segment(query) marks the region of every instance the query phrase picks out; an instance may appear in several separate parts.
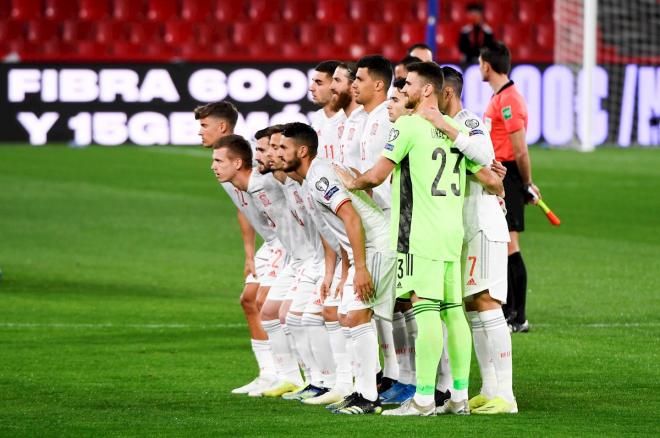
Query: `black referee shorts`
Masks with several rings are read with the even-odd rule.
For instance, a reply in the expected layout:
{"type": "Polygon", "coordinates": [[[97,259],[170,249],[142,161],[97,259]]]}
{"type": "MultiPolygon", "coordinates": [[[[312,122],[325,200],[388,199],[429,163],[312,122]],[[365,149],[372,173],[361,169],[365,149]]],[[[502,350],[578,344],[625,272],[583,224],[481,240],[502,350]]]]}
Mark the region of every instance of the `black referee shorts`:
{"type": "Polygon", "coordinates": [[[515,231],[520,232],[524,231],[524,212],[526,195],[524,185],[517,165],[515,161],[508,161],[502,163],[507,169],[507,173],[503,181],[505,192],[505,203],[507,211],[506,218],[509,231],[515,231]]]}

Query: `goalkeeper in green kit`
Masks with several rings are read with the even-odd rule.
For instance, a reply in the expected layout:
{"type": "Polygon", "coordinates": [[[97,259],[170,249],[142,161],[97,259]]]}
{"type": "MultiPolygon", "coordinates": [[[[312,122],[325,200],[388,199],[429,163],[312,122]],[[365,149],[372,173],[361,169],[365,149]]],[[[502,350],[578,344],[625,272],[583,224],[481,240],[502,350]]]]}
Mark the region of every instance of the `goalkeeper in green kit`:
{"type": "MultiPolygon", "coordinates": [[[[417,113],[427,108],[437,108],[443,86],[443,70],[433,62],[410,64],[403,92],[408,98],[407,107],[413,110],[412,115],[399,117],[392,129],[381,157],[372,168],[356,178],[345,172],[337,171],[348,189],[366,189],[380,185],[393,171],[390,247],[398,252],[396,291],[397,298],[411,298],[418,327],[418,335],[415,343],[417,371],[417,387],[415,396],[396,409],[383,412],[383,415],[411,415],[424,416],[439,413],[469,414],[467,393],[472,344],[470,331],[462,307],[461,254],[463,234],[463,205],[467,167],[490,193],[503,194],[502,180],[487,167],[481,167],[463,156],[446,134],[417,113]],[[452,398],[436,408],[434,398],[436,373],[443,346],[442,319],[447,326],[449,359],[454,379],[452,398]]],[[[457,129],[457,123],[445,115],[446,122],[457,129]]]]}

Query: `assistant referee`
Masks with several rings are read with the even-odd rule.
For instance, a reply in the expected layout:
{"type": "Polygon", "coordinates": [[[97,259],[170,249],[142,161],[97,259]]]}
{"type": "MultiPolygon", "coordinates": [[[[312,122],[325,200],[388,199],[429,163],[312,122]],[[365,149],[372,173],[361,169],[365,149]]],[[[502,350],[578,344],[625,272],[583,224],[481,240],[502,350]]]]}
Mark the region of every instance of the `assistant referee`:
{"type": "Polygon", "coordinates": [[[527,272],[520,252],[519,233],[524,231],[524,209],[526,202],[537,203],[541,197],[539,189],[533,184],[530,160],[525,136],[528,122],[527,108],[523,97],[508,76],[511,65],[510,50],[502,42],[495,42],[481,49],[479,63],[482,79],[489,83],[494,92],[484,115],[485,124],[489,129],[495,152],[496,160],[502,162],[507,169],[507,173],[504,179],[506,214],[510,237],[508,248],[508,287],[507,302],[503,309],[506,317],[513,332],[526,332],[530,329],[526,314],[527,272]],[[530,191],[534,193],[537,198],[531,196],[530,191]]]}

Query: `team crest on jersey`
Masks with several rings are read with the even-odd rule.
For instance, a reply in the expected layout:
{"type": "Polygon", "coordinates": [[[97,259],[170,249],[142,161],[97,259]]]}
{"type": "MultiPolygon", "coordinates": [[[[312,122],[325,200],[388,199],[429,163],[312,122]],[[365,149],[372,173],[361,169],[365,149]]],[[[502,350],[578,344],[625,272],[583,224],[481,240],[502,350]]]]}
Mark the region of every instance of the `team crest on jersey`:
{"type": "Polygon", "coordinates": [[[350,142],[353,138],[355,132],[355,128],[350,128],[348,136],[348,139],[350,142]]]}
{"type": "Polygon", "coordinates": [[[475,119],[467,119],[465,122],[465,124],[468,128],[473,129],[477,128],[479,125],[479,121],[475,119]]]}
{"type": "Polygon", "coordinates": [[[393,128],[390,131],[388,138],[388,142],[392,142],[399,136],[399,132],[397,129],[393,128]]]}
{"type": "Polygon", "coordinates": [[[372,136],[376,135],[378,128],[379,125],[378,122],[377,122],[372,125],[370,135],[372,136]]]}
{"type": "Polygon", "coordinates": [[[258,196],[258,197],[264,206],[265,207],[267,207],[272,204],[267,195],[265,192],[261,192],[258,196]]]}
{"type": "Polygon", "coordinates": [[[344,126],[343,124],[338,127],[338,137],[341,138],[344,130],[344,126]]]}
{"type": "Polygon", "coordinates": [[[329,186],[329,182],[327,178],[323,177],[321,177],[316,183],[315,185],[316,189],[322,192],[325,192],[329,186]]]}

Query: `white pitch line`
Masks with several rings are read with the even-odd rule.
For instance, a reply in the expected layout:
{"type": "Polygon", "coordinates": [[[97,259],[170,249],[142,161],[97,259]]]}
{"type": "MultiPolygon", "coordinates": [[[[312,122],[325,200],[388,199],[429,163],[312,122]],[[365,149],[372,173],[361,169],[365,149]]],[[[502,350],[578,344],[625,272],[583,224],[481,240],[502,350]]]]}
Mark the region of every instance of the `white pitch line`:
{"type": "MultiPolygon", "coordinates": [[[[198,324],[200,325],[179,323],[161,324],[156,323],[134,324],[94,323],[22,323],[0,322],[0,329],[4,328],[9,329],[33,328],[58,329],[124,329],[128,328],[143,329],[211,329],[234,328],[246,328],[247,324],[241,323],[198,324]]],[[[530,325],[534,327],[559,329],[566,328],[635,328],[660,327],[660,322],[641,322],[639,323],[600,323],[566,324],[538,323],[530,325]]]]}

